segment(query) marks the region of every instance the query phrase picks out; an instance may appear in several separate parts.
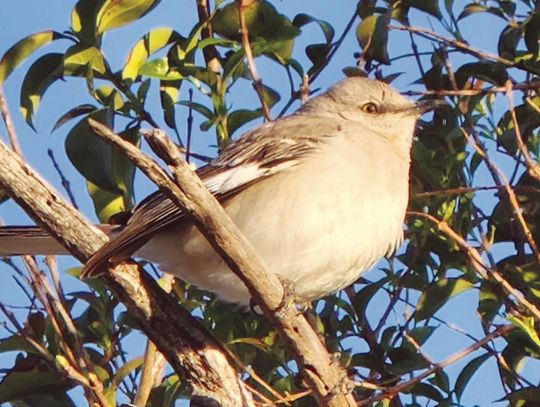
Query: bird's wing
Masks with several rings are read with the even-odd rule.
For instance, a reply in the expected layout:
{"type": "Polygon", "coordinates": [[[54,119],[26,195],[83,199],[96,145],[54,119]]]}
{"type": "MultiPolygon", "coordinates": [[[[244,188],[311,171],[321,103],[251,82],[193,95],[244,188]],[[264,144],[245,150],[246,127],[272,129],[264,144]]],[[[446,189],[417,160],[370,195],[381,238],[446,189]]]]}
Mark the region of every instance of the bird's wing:
{"type": "MultiPolygon", "coordinates": [[[[274,122],[268,123],[248,133],[229,145],[212,163],[197,170],[198,175],[206,186],[220,202],[224,202],[251,185],[296,165],[299,158],[311,152],[323,141],[330,130],[327,121],[321,120],[320,134],[324,136],[302,135],[303,125],[302,115],[294,115],[274,122]]],[[[94,276],[102,272],[110,259],[119,259],[131,255],[162,229],[182,219],[185,213],[160,191],[156,191],[141,202],[134,210],[124,229],[115,236],[96,253],[86,264],[83,277],[94,276]]]]}

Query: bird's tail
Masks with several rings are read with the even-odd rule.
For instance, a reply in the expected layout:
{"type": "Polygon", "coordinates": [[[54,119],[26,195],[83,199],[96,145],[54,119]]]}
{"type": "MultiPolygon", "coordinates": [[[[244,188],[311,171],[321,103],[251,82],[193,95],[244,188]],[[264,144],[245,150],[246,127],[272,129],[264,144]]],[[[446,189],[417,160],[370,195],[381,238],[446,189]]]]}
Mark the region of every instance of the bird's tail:
{"type": "MultiPolygon", "coordinates": [[[[6,226],[0,228],[0,257],[5,257],[21,255],[65,255],[70,253],[49,234],[45,230],[38,226],[6,226]]],[[[107,225],[98,225],[100,229],[110,236],[119,226],[107,225]]]]}

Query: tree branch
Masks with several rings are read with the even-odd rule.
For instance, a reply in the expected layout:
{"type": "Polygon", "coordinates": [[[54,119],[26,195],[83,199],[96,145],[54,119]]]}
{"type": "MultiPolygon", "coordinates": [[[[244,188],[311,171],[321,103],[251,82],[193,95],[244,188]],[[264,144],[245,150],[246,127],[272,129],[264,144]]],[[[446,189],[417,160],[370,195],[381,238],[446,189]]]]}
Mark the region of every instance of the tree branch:
{"type": "Polygon", "coordinates": [[[245,5],[244,0],[236,0],[240,25],[240,31],[242,38],[242,43],[249,69],[253,82],[253,86],[259,98],[264,116],[267,121],[272,121],[271,113],[264,97],[264,90],[261,79],[258,74],[249,40],[249,34],[245,20],[244,9],[245,5]]]}
{"type": "MultiPolygon", "coordinates": [[[[229,363],[221,346],[197,323],[195,319],[172,298],[164,293],[148,275],[140,270],[136,264],[125,262],[115,266],[105,278],[109,286],[138,321],[143,330],[165,356],[175,371],[190,383],[194,395],[212,398],[223,406],[252,406],[251,397],[229,363]]],[[[48,231],[77,258],[83,262],[93,254],[108,240],[104,233],[88,223],[82,215],[66,202],[47,184],[1,141],[0,144],[0,184],[6,191],[34,220],[48,231]]]]}
{"type": "Polygon", "coordinates": [[[414,216],[424,218],[436,225],[438,229],[448,237],[452,239],[469,258],[471,263],[481,277],[486,280],[491,279],[497,282],[506,292],[514,297],[518,303],[528,310],[540,321],[540,310],[534,304],[530,302],[516,289],[509,283],[503,277],[498,271],[490,267],[485,264],[480,253],[476,249],[472,247],[455,231],[445,222],[438,219],[433,216],[426,213],[410,211],[408,214],[414,216]]]}

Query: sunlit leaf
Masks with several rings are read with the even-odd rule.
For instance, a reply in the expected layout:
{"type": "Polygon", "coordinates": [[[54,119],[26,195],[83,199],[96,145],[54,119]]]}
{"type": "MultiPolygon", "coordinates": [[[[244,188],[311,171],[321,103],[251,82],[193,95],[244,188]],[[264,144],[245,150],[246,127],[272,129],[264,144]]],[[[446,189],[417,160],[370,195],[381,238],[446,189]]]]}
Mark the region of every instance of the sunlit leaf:
{"type": "Polygon", "coordinates": [[[71,13],[71,30],[83,44],[100,46],[101,35],[97,35],[95,28],[96,26],[96,20],[97,14],[103,4],[104,0],[79,0],[74,7],[71,13]]]}
{"type": "Polygon", "coordinates": [[[384,15],[372,15],[362,20],[362,21],[359,25],[356,33],[358,42],[366,54],[369,57],[385,64],[389,64],[389,58],[387,50],[388,36],[388,17],[384,15]]]}
{"type": "Polygon", "coordinates": [[[170,28],[165,27],[154,29],[141,38],[129,52],[126,63],[122,71],[122,78],[134,80],[137,78],[139,72],[139,68],[145,63],[149,56],[166,46],[182,39],[182,37],[175,31],[170,28]]]}
{"type": "Polygon", "coordinates": [[[476,13],[485,12],[488,10],[488,7],[479,3],[470,3],[464,7],[461,13],[459,14],[458,19],[459,20],[476,13]]]}
{"type": "Polygon", "coordinates": [[[28,36],[22,39],[15,44],[4,54],[0,60],[0,84],[2,84],[16,67],[22,63],[28,56],[38,49],[50,43],[55,40],[67,37],[57,32],[50,30],[36,33],[28,36]]]}
{"type": "Polygon", "coordinates": [[[94,93],[95,98],[104,106],[108,106],[112,108],[116,111],[120,111],[124,106],[124,101],[120,92],[117,91],[114,87],[110,86],[105,86],[105,85],[97,88],[94,93]]]}
{"type": "Polygon", "coordinates": [[[142,17],[154,8],[161,0],[105,0],[97,15],[96,33],[100,34],[106,31],[126,25],[142,17]]]}
{"type": "Polygon", "coordinates": [[[423,292],[417,304],[416,310],[414,315],[416,320],[419,321],[430,317],[451,298],[474,287],[472,283],[462,278],[450,278],[438,280],[423,292]]]}
{"type": "MultiPolygon", "coordinates": [[[[289,19],[278,13],[275,7],[268,1],[263,0],[250,2],[243,9],[249,38],[252,43],[258,43],[259,53],[270,54],[275,54],[281,61],[285,61],[290,58],[294,44],[294,38],[299,35],[300,30],[291,23],[289,19]]],[[[234,3],[230,3],[225,6],[217,10],[212,20],[212,26],[216,34],[226,38],[241,42],[239,18],[237,5],[234,3]]]]}
{"type": "Polygon", "coordinates": [[[183,79],[184,77],[180,72],[176,71],[170,70],[167,56],[148,61],[140,67],[138,71],[139,75],[147,76],[149,77],[167,81],[173,81],[183,79]]]}
{"type": "Polygon", "coordinates": [[[97,74],[105,74],[109,69],[102,53],[96,46],[75,45],[68,49],[64,57],[64,75],[85,76],[89,70],[97,74]]]}
{"type": "Polygon", "coordinates": [[[176,129],[175,110],[176,104],[180,93],[180,89],[181,81],[160,81],[160,100],[164,118],[165,123],[171,128],[176,129]]]}
{"type": "Polygon", "coordinates": [[[21,87],[20,100],[21,112],[26,122],[33,128],[33,120],[42,97],[48,87],[62,76],[63,59],[63,55],[59,53],[51,53],[43,56],[34,62],[27,72],[21,87]]]}

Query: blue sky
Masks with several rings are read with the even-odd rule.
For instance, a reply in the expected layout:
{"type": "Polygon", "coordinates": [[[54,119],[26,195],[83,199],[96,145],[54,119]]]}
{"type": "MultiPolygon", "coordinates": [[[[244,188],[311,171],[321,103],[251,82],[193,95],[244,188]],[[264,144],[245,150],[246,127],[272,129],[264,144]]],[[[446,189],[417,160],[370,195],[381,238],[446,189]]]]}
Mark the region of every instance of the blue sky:
{"type": "MultiPolygon", "coordinates": [[[[31,58],[7,80],[4,87],[24,153],[31,165],[60,191],[63,189],[47,155],[47,148],[54,150],[60,165],[71,182],[77,201],[86,215],[95,220],[90,200],[87,196],[82,178],[76,174],[64,153],[63,143],[69,125],[51,134],[52,123],[72,106],[89,101],[83,81],[68,79],[66,83],[56,82],[46,94],[37,114],[36,124],[37,134],[25,124],[18,111],[19,91],[23,76],[30,65],[31,58]]],[[[68,27],[69,14],[75,1],[57,0],[21,0],[4,4],[0,17],[0,54],[4,53],[13,43],[30,33],[46,29],[62,31],[68,27]]],[[[186,35],[196,15],[194,1],[163,0],[160,5],[140,22],[111,32],[104,40],[105,53],[115,70],[120,68],[131,46],[149,29],[159,26],[171,26],[186,35]]],[[[276,3],[280,11],[291,18],[298,13],[308,11],[312,16],[327,20],[335,26],[338,36],[355,9],[355,1],[320,1],[297,0],[276,3]]],[[[456,298],[439,313],[439,317],[459,326],[478,337],[483,337],[480,325],[474,314],[477,298],[473,292],[456,298]]],[[[465,393],[464,405],[489,405],[503,395],[489,390],[490,383],[497,382],[498,375],[492,362],[485,364],[477,373],[475,386],[465,393]]],[[[476,47],[490,51],[495,51],[497,37],[491,33],[501,30],[493,18],[474,16],[461,26],[466,38],[472,38],[476,47]],[[490,30],[484,25],[489,21],[490,30]]],[[[342,77],[341,68],[355,64],[353,54],[359,50],[353,31],[347,38],[331,64],[316,82],[315,86],[325,88],[342,77]]],[[[431,339],[426,349],[433,359],[437,361],[472,343],[461,335],[450,330],[440,329],[431,339]]],[[[271,62],[257,60],[259,72],[265,83],[280,90],[286,90],[286,77],[283,71],[277,71],[271,62]]],[[[395,83],[400,88],[409,87],[410,81],[418,76],[418,71],[412,60],[407,59],[388,69],[387,73],[402,71],[406,73],[395,83]]],[[[0,206],[0,219],[9,224],[31,223],[26,216],[11,201],[0,206]]],[[[314,24],[306,27],[295,49],[295,57],[307,65],[307,59],[302,49],[315,38],[322,40],[322,34],[314,24]]],[[[236,108],[257,105],[257,99],[250,85],[237,89],[234,98],[230,98],[236,108]]],[[[200,133],[196,124],[194,147],[199,152],[210,155],[214,151],[209,145],[214,144],[213,132],[200,133]]],[[[0,301],[10,304],[18,304],[21,294],[19,290],[10,279],[0,286],[0,301]]],[[[409,48],[408,35],[391,33],[391,55],[397,55],[409,48]]],[[[136,193],[138,201],[154,188],[143,177],[138,177],[136,193]]],[[[439,27],[434,20],[417,13],[413,22],[418,25],[439,27]]],[[[134,354],[144,349],[140,340],[132,345],[134,354]]],[[[178,114],[178,123],[185,123],[186,112],[181,110],[178,114]]],[[[384,309],[384,300],[373,302],[372,307],[384,309]]],[[[464,363],[459,363],[448,371],[457,373],[464,363]]],[[[52,44],[47,50],[64,49],[63,45],[52,44]]],[[[67,259],[62,259],[61,266],[67,267],[74,264],[67,259]]],[[[0,367],[6,367],[8,361],[4,355],[0,360],[0,367]]],[[[154,95],[149,104],[158,106],[158,99],[154,95]]],[[[376,271],[366,276],[372,280],[378,275],[376,271]]],[[[402,320],[402,315],[396,310],[395,320],[402,320]]],[[[5,136],[5,130],[0,126],[0,138],[5,136]]],[[[71,287],[77,287],[77,283],[72,281],[67,283],[71,287]]],[[[426,42],[419,41],[420,46],[430,47],[426,42]]],[[[180,99],[187,99],[185,88],[180,99]]]]}

